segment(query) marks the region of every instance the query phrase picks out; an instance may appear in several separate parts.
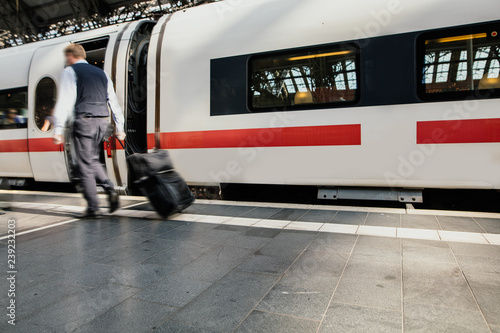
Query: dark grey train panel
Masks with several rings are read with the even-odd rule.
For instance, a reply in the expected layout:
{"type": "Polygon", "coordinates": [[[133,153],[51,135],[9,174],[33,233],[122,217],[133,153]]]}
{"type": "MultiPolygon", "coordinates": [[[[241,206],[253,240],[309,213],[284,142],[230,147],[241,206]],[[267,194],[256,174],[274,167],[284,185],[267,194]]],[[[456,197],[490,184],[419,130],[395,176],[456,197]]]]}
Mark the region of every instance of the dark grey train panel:
{"type": "MultiPolygon", "coordinates": [[[[430,53],[426,46],[429,40],[446,36],[467,36],[483,32],[487,35],[482,45],[490,45],[492,58],[495,54],[493,48],[500,48],[500,38],[496,31],[500,32],[500,21],[463,26],[391,35],[387,36],[299,48],[215,59],[211,60],[211,95],[210,110],[211,116],[240,114],[262,112],[320,109],[406,104],[436,101],[462,100],[468,98],[500,98],[500,86],[496,86],[485,93],[478,89],[480,79],[469,91],[453,91],[439,90],[435,94],[426,89],[424,74],[425,55],[430,53]],[[341,48],[344,45],[355,45],[359,50],[359,56],[356,61],[357,81],[357,98],[351,103],[316,104],[298,105],[257,109],[252,107],[251,90],[251,63],[256,58],[289,53],[294,54],[301,51],[305,52],[316,49],[341,48]]],[[[459,66],[450,59],[449,66],[459,66]]],[[[482,46],[474,46],[474,53],[482,46]]],[[[473,57],[471,64],[477,62],[477,58],[473,57]]],[[[455,84],[454,79],[449,78],[450,84],[455,84]]],[[[436,57],[441,54],[437,50],[436,57]]],[[[440,64],[436,60],[436,67],[440,64]]]]}

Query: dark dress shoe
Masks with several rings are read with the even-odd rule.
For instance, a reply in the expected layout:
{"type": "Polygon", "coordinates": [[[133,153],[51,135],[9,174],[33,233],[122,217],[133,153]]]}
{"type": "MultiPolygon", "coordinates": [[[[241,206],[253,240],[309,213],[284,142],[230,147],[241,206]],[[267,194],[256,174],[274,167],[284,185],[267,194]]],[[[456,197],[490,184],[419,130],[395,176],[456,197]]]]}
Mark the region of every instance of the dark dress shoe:
{"type": "Polygon", "coordinates": [[[102,217],[102,212],[99,210],[91,210],[87,209],[84,213],[78,215],[77,218],[82,219],[94,219],[102,217]]]}
{"type": "Polygon", "coordinates": [[[116,211],[118,209],[119,205],[119,196],[117,192],[113,191],[111,192],[110,192],[108,197],[109,203],[109,212],[112,213],[116,211]]]}

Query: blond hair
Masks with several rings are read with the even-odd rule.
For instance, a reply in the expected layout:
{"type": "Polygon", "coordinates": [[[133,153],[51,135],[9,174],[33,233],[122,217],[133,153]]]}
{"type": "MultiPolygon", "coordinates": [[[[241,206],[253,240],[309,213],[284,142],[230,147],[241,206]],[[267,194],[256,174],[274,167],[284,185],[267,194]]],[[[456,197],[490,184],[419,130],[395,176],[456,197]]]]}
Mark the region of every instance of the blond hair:
{"type": "Polygon", "coordinates": [[[86,54],[85,50],[82,45],[72,43],[65,47],[64,52],[66,54],[71,54],[75,57],[78,58],[86,59],[86,54]]]}

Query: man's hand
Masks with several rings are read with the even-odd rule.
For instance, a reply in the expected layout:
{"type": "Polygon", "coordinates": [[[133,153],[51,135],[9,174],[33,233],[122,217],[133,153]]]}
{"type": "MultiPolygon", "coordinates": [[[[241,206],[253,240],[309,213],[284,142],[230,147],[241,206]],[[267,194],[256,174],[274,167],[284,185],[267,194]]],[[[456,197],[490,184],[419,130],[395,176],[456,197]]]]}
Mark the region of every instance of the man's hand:
{"type": "Polygon", "coordinates": [[[59,145],[63,143],[63,136],[61,135],[54,135],[53,138],[53,143],[57,145],[59,145]]]}
{"type": "Polygon", "coordinates": [[[121,141],[123,141],[124,140],[126,136],[125,132],[117,132],[116,134],[116,138],[121,141]]]}

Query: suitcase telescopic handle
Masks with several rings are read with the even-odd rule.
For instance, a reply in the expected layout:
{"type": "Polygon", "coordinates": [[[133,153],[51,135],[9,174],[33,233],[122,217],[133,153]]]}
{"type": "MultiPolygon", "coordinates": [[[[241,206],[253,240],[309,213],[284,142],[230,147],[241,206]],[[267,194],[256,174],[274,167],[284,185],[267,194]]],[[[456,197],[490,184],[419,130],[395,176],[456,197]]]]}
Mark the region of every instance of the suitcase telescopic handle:
{"type": "Polygon", "coordinates": [[[115,136],[114,136],[115,138],[119,143],[123,149],[127,157],[130,156],[130,155],[127,150],[126,150],[123,142],[115,136]]]}

